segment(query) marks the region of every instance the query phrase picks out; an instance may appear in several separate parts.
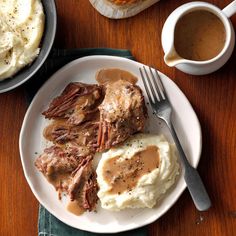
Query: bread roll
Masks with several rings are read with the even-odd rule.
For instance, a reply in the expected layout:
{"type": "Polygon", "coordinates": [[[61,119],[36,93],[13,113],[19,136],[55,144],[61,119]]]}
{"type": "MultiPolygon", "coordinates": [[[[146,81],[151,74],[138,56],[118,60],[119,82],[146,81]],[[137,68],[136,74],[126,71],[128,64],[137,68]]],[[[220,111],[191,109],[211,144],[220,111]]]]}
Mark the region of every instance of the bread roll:
{"type": "Polygon", "coordinates": [[[130,17],[135,15],[159,1],[160,0],[90,0],[91,3],[98,11],[101,14],[107,17],[117,19],[130,17]]]}

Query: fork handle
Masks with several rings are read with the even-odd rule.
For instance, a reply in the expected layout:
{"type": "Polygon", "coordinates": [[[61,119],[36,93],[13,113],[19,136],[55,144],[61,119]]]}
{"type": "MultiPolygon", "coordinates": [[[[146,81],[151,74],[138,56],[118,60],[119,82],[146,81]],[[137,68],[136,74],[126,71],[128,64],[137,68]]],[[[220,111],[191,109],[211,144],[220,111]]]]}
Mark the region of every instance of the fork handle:
{"type": "Polygon", "coordinates": [[[211,201],[206,190],[199,174],[197,170],[190,165],[188,161],[181,145],[178,138],[174,128],[171,122],[167,122],[167,124],[169,128],[176,146],[179,153],[180,158],[185,170],[184,178],[187,185],[189,191],[196,207],[199,211],[204,211],[210,208],[211,206],[211,201]]]}

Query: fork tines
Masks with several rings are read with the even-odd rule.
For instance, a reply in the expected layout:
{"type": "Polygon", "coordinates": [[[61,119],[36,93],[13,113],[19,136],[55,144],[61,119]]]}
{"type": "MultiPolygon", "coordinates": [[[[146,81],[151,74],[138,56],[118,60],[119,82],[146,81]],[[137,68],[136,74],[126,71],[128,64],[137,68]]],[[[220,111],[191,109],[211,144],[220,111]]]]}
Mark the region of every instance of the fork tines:
{"type": "Polygon", "coordinates": [[[160,101],[167,99],[167,96],[162,82],[158,72],[157,70],[150,67],[149,68],[149,74],[145,66],[143,66],[143,71],[142,68],[139,68],[142,80],[149,99],[151,104],[154,104],[160,101]],[[146,75],[146,80],[145,78],[146,75]],[[144,70],[144,74],[143,72],[144,70]]]}

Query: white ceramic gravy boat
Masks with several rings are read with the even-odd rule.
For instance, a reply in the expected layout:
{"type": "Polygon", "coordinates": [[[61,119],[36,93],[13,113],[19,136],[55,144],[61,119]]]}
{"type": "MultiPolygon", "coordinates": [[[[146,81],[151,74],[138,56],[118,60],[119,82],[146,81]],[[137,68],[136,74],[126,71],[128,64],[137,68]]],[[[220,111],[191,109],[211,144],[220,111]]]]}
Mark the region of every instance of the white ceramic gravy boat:
{"type": "Polygon", "coordinates": [[[236,0],[230,4],[222,10],[215,6],[209,3],[197,1],[198,2],[191,2],[183,5],[174,10],[167,19],[163,27],[162,34],[162,46],[165,53],[164,59],[166,64],[171,67],[175,66],[179,70],[189,74],[196,75],[202,75],[211,73],[217,70],[225,64],[230,57],[233,51],[235,43],[235,33],[231,22],[229,19],[236,11],[236,0]],[[226,38],[224,47],[220,53],[215,57],[209,60],[203,61],[196,61],[185,59],[180,57],[176,57],[176,52],[174,46],[174,33],[176,24],[179,19],[184,15],[195,10],[201,10],[207,10],[217,15],[222,22],[225,28],[226,38]]]}

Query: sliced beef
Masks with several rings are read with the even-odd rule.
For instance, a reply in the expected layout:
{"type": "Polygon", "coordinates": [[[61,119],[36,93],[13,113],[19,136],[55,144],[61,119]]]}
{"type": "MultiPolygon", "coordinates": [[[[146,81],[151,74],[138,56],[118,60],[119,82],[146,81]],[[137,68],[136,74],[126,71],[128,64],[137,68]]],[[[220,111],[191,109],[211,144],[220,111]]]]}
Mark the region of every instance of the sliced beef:
{"type": "Polygon", "coordinates": [[[35,165],[39,171],[43,173],[48,180],[57,188],[58,188],[61,183],[61,180],[67,178],[78,166],[83,160],[84,158],[89,156],[92,157],[90,150],[86,147],[80,147],[75,144],[71,143],[70,143],[65,146],[60,146],[54,145],[50,147],[45,149],[43,153],[36,159],[35,164],[35,165]]]}
{"type": "Polygon", "coordinates": [[[120,80],[113,83],[106,85],[105,97],[103,101],[99,107],[100,115],[100,119],[98,139],[98,145],[100,151],[107,149],[119,143],[124,141],[128,138],[133,134],[144,129],[145,122],[147,117],[147,111],[145,105],[144,98],[141,89],[137,86],[127,81],[123,80],[120,80]]]}
{"type": "Polygon", "coordinates": [[[56,120],[53,120],[51,124],[45,127],[43,132],[44,138],[54,143],[55,144],[64,144],[71,141],[76,139],[77,137],[77,131],[76,127],[69,125],[65,119],[60,119],[56,120]]]}
{"type": "Polygon", "coordinates": [[[96,172],[94,171],[90,174],[89,178],[85,184],[83,190],[83,198],[82,196],[83,201],[83,205],[84,209],[91,211],[96,209],[96,205],[98,200],[97,191],[98,193],[98,188],[96,172]]]}
{"type": "Polygon", "coordinates": [[[75,143],[67,143],[66,145],[60,146],[54,145],[49,148],[45,149],[43,154],[38,157],[35,162],[35,166],[43,173],[50,183],[54,185],[61,199],[61,192],[69,193],[71,200],[76,200],[80,205],[83,209],[91,211],[95,209],[97,201],[98,200],[97,195],[98,187],[96,179],[96,174],[92,166],[93,152],[92,154],[91,149],[84,146],[79,146],[75,143]]]}
{"type": "Polygon", "coordinates": [[[147,114],[143,96],[139,87],[132,83],[124,79],[122,74],[122,79],[101,85],[91,85],[80,83],[70,83],[61,94],[50,103],[49,108],[42,113],[46,118],[54,120],[44,130],[44,137],[49,141],[53,142],[53,146],[46,148],[42,154],[35,160],[35,165],[55,187],[58,191],[60,196],[61,192],[66,192],[70,197],[72,205],[78,205],[82,212],[95,210],[96,204],[98,200],[97,194],[98,188],[96,177],[96,173],[92,166],[92,160],[95,152],[104,150],[124,141],[136,132],[143,130],[147,114]]]}
{"type": "Polygon", "coordinates": [[[64,90],[61,95],[52,100],[50,104],[48,109],[42,113],[46,118],[51,119],[55,119],[62,118],[67,119],[68,124],[74,125],[78,125],[87,120],[91,120],[95,115],[98,111],[98,106],[102,101],[104,96],[102,87],[98,85],[90,85],[82,83],[76,82],[75,83],[71,83],[67,85],[67,86],[64,90]]]}
{"type": "Polygon", "coordinates": [[[75,126],[68,124],[68,123],[65,119],[55,120],[49,125],[44,129],[44,136],[47,140],[51,141],[56,144],[64,144],[68,142],[75,142],[77,145],[90,147],[92,152],[96,145],[99,126],[99,113],[97,113],[93,120],[85,122],[80,125],[75,126]]]}
{"type": "Polygon", "coordinates": [[[72,175],[73,177],[71,184],[69,188],[69,192],[70,200],[73,201],[77,201],[81,208],[91,211],[91,210],[95,210],[97,201],[98,201],[97,193],[98,189],[98,186],[96,178],[96,173],[92,166],[92,158],[88,157],[89,158],[84,159],[73,173],[72,175]]]}
{"type": "Polygon", "coordinates": [[[43,153],[37,158],[35,162],[35,166],[46,176],[51,176],[55,175],[59,173],[70,172],[74,170],[78,165],[80,161],[80,159],[78,156],[69,154],[65,152],[65,150],[59,146],[54,145],[50,147],[45,149],[43,153]]]}

